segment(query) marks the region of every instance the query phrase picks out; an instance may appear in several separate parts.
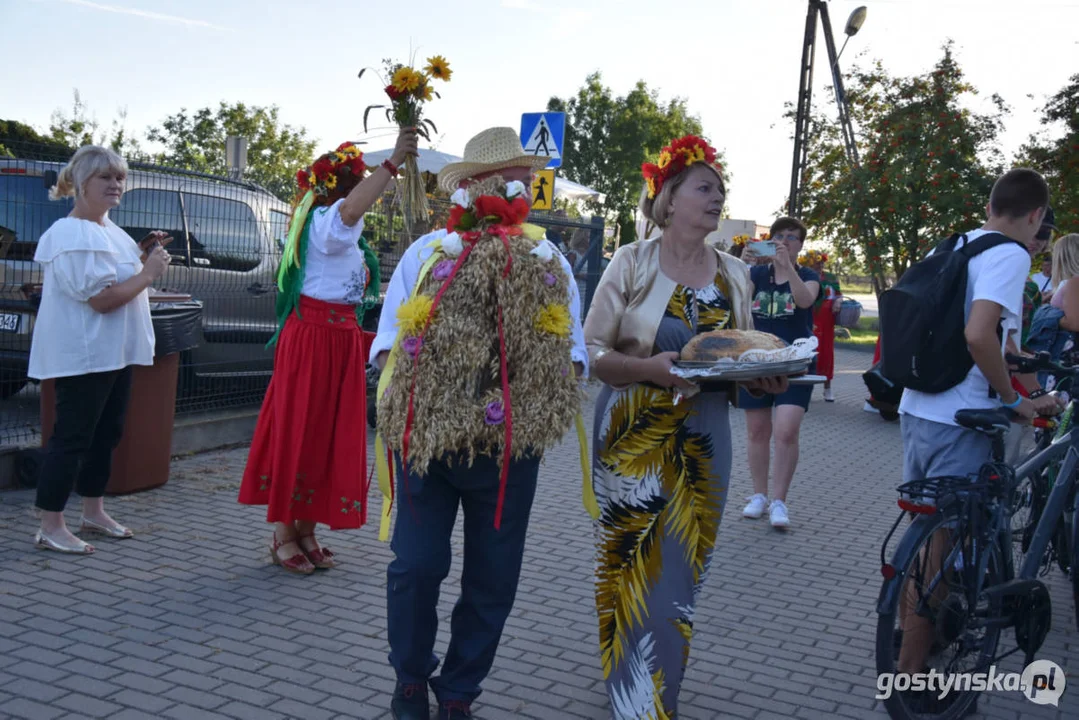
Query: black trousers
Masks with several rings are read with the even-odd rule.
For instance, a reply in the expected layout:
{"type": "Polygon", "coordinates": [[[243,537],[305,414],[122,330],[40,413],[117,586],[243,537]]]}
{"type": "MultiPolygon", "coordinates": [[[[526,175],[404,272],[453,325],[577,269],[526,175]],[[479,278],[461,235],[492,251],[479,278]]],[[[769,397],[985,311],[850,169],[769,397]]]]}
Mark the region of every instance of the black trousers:
{"type": "Polygon", "coordinates": [[[73,486],[81,497],[102,497],[110,476],[113,451],[120,441],[131,390],[132,370],[131,366],[118,370],[55,379],[56,416],[53,434],[49,439],[38,482],[36,504],[41,510],[58,512],[63,511],[73,486]]]}

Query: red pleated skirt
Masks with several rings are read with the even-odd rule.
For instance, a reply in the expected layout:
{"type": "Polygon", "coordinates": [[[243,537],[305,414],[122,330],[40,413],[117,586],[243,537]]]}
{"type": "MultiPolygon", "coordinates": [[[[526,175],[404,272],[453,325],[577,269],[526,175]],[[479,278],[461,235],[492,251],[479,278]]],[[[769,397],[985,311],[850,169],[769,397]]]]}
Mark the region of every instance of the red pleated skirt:
{"type": "Polygon", "coordinates": [[[835,318],[832,307],[833,300],[826,300],[814,314],[814,333],[818,340],[818,346],[816,364],[816,373],[831,380],[834,376],[835,318]]]}
{"type": "Polygon", "coordinates": [[[329,303],[301,296],[298,311],[287,318],[276,347],[274,372],[260,412],[238,498],[241,504],[268,505],[267,522],[314,521],[335,529],[358,528],[366,522],[368,485],[366,454],[366,389],[365,366],[370,345],[356,322],[355,309],[350,305],[329,303]]]}

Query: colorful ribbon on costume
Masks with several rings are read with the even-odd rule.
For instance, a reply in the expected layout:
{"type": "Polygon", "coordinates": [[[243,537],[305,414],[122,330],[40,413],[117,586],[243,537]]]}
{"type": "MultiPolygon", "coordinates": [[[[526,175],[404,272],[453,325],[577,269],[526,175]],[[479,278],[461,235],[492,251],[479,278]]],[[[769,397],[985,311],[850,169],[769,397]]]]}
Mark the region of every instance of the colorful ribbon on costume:
{"type": "Polygon", "coordinates": [[[283,249],[281,263],[278,273],[278,286],[281,291],[285,291],[285,280],[290,266],[299,266],[300,260],[298,253],[299,238],[303,230],[306,219],[315,201],[315,195],[312,191],[308,191],[301,200],[292,216],[285,245],[283,249]]]}
{"type": "MultiPolygon", "coordinates": [[[[385,542],[389,537],[389,528],[395,496],[395,484],[393,480],[393,467],[385,441],[380,433],[376,431],[375,451],[376,455],[376,472],[383,499],[378,540],[385,542]]],[[[399,338],[392,346],[385,366],[380,376],[377,392],[379,401],[383,397],[391,382],[400,344],[399,338]]],[[[421,268],[411,296],[415,297],[429,272],[442,256],[435,250],[421,268]]],[[[441,243],[441,239],[436,239],[429,242],[428,247],[437,248],[441,243]]]]}
{"type": "Polygon", "coordinates": [[[582,474],[582,498],[584,507],[593,520],[599,519],[600,513],[591,478],[591,464],[587,452],[587,435],[582,413],[578,412],[574,418],[580,449],[580,459],[582,474]]]}
{"type": "MultiPolygon", "coordinates": [[[[502,386],[505,434],[503,458],[494,526],[499,530],[508,479],[509,463],[512,451],[512,407],[508,377],[508,365],[501,303],[498,304],[498,318],[500,349],[500,369],[502,386]]],[[[380,520],[379,541],[387,541],[395,493],[392,465],[384,439],[376,431],[376,470],[383,501],[380,520]]],[[[579,412],[574,419],[580,450],[583,505],[592,519],[599,519],[600,512],[591,480],[591,468],[583,415],[579,412]]],[[[420,336],[421,341],[427,331],[441,298],[481,236],[480,232],[461,233],[462,240],[467,244],[435,297],[428,319],[420,336]]],[[[513,266],[508,237],[522,235],[530,239],[539,240],[543,238],[543,228],[526,224],[519,227],[496,226],[488,229],[488,233],[500,237],[507,250],[507,262],[502,276],[507,277],[513,266]]],[[[414,418],[414,395],[419,356],[423,347],[422,342],[414,360],[414,370],[402,447],[402,465],[407,466],[408,445],[414,418]]],[[[379,380],[377,392],[380,400],[388,389],[400,344],[400,338],[393,346],[379,380]]],[[[442,239],[435,239],[428,245],[435,250],[422,267],[412,293],[414,298],[431,269],[443,256],[438,250],[442,239]]],[[[407,470],[404,479],[407,488],[407,470]]]]}

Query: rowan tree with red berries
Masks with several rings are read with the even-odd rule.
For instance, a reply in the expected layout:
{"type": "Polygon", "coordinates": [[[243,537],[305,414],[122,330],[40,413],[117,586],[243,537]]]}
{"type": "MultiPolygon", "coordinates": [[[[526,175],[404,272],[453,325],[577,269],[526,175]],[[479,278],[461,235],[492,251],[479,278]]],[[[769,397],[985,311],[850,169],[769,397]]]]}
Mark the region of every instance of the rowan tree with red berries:
{"type": "Polygon", "coordinates": [[[803,179],[803,219],[817,236],[831,239],[840,258],[860,260],[873,276],[879,289],[887,286],[886,278],[897,278],[947,235],[981,226],[992,182],[1003,170],[1004,160],[997,141],[1007,109],[1001,97],[993,95],[979,103],[977,90],[966,81],[949,42],[932,71],[909,77],[891,76],[877,60],[868,71],[856,68],[849,72],[847,92],[861,163],[854,171],[847,160],[834,105],[814,114],[811,123],[806,175],[803,179]],[[978,105],[989,105],[985,113],[969,109],[978,105]]]}

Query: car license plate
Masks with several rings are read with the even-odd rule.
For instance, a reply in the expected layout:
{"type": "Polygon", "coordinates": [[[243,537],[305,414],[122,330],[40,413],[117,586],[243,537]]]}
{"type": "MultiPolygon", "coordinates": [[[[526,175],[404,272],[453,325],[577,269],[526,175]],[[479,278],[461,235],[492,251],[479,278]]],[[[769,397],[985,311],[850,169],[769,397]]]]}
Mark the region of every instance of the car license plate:
{"type": "Polygon", "coordinates": [[[18,333],[20,326],[21,315],[17,313],[0,313],[0,332],[18,333]]]}

